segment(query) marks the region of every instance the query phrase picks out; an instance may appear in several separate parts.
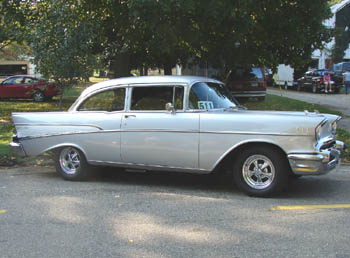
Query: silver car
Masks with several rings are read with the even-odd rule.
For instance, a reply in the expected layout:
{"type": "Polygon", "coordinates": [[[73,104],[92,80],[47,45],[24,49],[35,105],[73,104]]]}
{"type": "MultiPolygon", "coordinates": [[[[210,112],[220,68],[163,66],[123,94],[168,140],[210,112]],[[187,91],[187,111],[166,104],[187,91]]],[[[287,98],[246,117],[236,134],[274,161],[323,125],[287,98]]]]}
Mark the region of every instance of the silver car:
{"type": "Polygon", "coordinates": [[[31,156],[54,150],[56,168],[65,180],[81,180],[86,178],[94,165],[113,166],[136,169],[149,170],[176,171],[195,173],[229,172],[237,186],[248,195],[257,196],[267,196],[282,190],[290,176],[325,174],[335,168],[339,162],[339,156],[344,147],[342,142],[336,141],[335,134],[337,122],[341,117],[334,115],[304,112],[249,111],[239,105],[229,94],[222,82],[207,78],[183,76],[147,76],[116,79],[98,83],[85,89],[67,112],[17,113],[11,114],[17,131],[10,145],[16,154],[31,156]]]}

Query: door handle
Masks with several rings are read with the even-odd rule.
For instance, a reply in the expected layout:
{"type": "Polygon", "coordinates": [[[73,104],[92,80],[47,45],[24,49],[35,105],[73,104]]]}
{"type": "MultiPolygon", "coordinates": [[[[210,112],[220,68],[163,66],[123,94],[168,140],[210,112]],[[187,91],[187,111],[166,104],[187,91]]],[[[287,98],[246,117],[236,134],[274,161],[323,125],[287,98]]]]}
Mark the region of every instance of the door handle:
{"type": "Polygon", "coordinates": [[[136,117],[136,115],[125,115],[125,118],[136,117]]]}

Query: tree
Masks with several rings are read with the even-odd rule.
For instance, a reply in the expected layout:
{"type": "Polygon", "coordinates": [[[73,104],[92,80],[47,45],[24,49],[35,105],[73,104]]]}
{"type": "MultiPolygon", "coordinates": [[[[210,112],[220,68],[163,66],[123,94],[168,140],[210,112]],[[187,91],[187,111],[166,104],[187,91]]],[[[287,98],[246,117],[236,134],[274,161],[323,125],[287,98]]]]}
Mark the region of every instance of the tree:
{"type": "Polygon", "coordinates": [[[213,1],[209,0],[99,0],[55,0],[42,1],[34,0],[16,0],[22,10],[25,8],[27,29],[26,38],[31,45],[36,62],[42,73],[58,80],[63,77],[65,81],[80,77],[86,77],[91,70],[94,58],[97,54],[114,72],[116,77],[129,75],[131,69],[143,66],[148,67],[163,67],[167,74],[176,63],[186,64],[189,60],[208,63],[216,67],[249,66],[254,65],[274,67],[281,63],[302,66],[310,57],[313,50],[322,47],[323,42],[329,41],[333,31],[323,26],[322,21],[330,16],[328,1],[324,0],[307,1],[303,0],[238,0],[234,1],[228,0],[213,1]]]}
{"type": "MultiPolygon", "coordinates": [[[[26,39],[30,44],[35,63],[38,69],[45,77],[54,79],[57,85],[62,89],[61,98],[65,89],[75,84],[77,80],[82,79],[87,80],[92,73],[95,57],[90,53],[95,32],[90,28],[94,28],[85,17],[81,15],[81,10],[78,5],[78,1],[73,0],[67,1],[62,1],[48,0],[31,3],[27,18],[33,27],[26,35],[26,39]]],[[[60,108],[61,106],[62,97],[60,100],[60,108]]]]}
{"type": "Polygon", "coordinates": [[[25,29],[25,25],[26,21],[25,16],[21,7],[21,0],[1,0],[0,3],[0,51],[4,50],[4,48],[8,46],[12,43],[16,41],[21,43],[23,39],[23,32],[25,29]]]}

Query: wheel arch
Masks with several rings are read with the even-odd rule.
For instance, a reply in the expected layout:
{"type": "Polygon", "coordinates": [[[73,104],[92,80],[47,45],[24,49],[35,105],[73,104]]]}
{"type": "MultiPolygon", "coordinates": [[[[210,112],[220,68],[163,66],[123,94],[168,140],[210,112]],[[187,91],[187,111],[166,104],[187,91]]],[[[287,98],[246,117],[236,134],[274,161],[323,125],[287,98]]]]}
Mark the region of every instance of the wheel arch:
{"type": "Polygon", "coordinates": [[[231,169],[232,162],[234,162],[239,153],[243,152],[246,149],[256,147],[260,147],[271,148],[277,151],[281,154],[281,156],[285,157],[285,161],[287,162],[288,166],[290,166],[287,158],[287,153],[279,146],[276,143],[267,141],[255,140],[253,141],[243,142],[234,146],[225,153],[217,162],[214,167],[213,172],[223,171],[227,171],[231,169]]]}
{"type": "Polygon", "coordinates": [[[44,151],[45,152],[52,151],[54,152],[65,147],[73,147],[77,149],[82,152],[86,159],[87,160],[88,160],[87,158],[87,154],[84,149],[80,146],[76,144],[72,143],[61,143],[53,146],[51,146],[44,151]]]}

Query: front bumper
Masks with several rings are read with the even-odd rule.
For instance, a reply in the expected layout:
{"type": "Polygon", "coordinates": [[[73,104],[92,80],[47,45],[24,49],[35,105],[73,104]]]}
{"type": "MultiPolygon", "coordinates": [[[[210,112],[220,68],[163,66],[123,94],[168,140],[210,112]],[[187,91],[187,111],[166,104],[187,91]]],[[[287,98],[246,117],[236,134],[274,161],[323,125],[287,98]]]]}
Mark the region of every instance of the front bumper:
{"type": "Polygon", "coordinates": [[[266,95],[266,90],[261,90],[263,91],[231,91],[231,94],[235,97],[265,97],[266,95]]]}
{"type": "Polygon", "coordinates": [[[325,174],[336,168],[340,163],[340,153],[347,147],[344,143],[340,141],[336,141],[336,145],[331,148],[322,150],[314,153],[294,153],[288,154],[288,159],[293,173],[297,175],[320,175],[325,174]]]}

